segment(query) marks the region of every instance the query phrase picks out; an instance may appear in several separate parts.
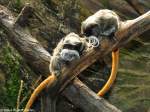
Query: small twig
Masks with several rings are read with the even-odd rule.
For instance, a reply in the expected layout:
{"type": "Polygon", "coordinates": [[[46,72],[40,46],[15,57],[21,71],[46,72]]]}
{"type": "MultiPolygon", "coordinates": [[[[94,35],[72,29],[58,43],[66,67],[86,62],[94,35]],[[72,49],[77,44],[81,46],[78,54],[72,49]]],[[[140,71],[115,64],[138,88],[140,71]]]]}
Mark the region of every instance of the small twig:
{"type": "Polygon", "coordinates": [[[34,11],[35,18],[36,16],[38,20],[39,19],[42,23],[42,24],[46,25],[46,24],[42,18],[41,19],[40,14],[34,11]]]}
{"type": "Polygon", "coordinates": [[[32,86],[31,88],[34,90],[41,80],[42,78],[41,74],[32,86]]]}
{"type": "Polygon", "coordinates": [[[20,103],[21,94],[23,89],[23,85],[24,81],[22,79],[21,81],[19,91],[17,100],[17,104],[16,108],[17,112],[19,111],[20,103]]]}
{"type": "Polygon", "coordinates": [[[44,107],[42,101],[43,103],[43,97],[39,98],[41,99],[41,112],[44,112],[44,107]]]}
{"type": "Polygon", "coordinates": [[[17,20],[13,23],[18,24],[23,27],[26,25],[27,25],[28,21],[28,19],[31,15],[32,11],[33,13],[32,9],[33,11],[32,7],[29,6],[29,4],[26,4],[16,19],[17,20]]]}
{"type": "Polygon", "coordinates": [[[7,6],[6,6],[8,9],[11,3],[11,1],[9,1],[7,6]]]}
{"type": "MultiPolygon", "coordinates": [[[[33,84],[31,88],[33,89],[36,88],[38,84],[39,84],[41,79],[42,79],[42,78],[41,74],[35,82],[34,85],[33,84]]],[[[32,92],[32,90],[29,90],[25,97],[20,101],[20,104],[21,106],[23,102],[26,101],[26,100],[32,92]]]]}

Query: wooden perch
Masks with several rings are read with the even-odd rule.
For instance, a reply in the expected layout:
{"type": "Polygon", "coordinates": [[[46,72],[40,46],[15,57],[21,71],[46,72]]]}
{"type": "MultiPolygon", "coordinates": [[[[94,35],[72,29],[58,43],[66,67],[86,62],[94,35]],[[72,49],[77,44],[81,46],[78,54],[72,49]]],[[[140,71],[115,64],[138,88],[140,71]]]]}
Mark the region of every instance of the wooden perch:
{"type": "MultiPolygon", "coordinates": [[[[107,39],[102,40],[101,43],[100,47],[96,49],[92,49],[90,50],[75,63],[70,67],[70,69],[67,68],[63,70],[62,74],[58,79],[59,83],[56,83],[56,85],[59,89],[59,91],[62,91],[68,83],[78,75],[84,70],[92,64],[97,60],[104,57],[106,55],[113,50],[122,46],[134,38],[138,36],[145,31],[149,30],[150,28],[150,11],[143,15],[133,20],[129,20],[125,22],[122,22],[121,27],[117,33],[116,31],[115,37],[117,41],[115,42],[111,41],[107,39]]],[[[54,91],[53,87],[52,90],[53,91],[54,91]]],[[[56,91],[58,91],[57,89],[56,91]]]]}
{"type": "Polygon", "coordinates": [[[30,6],[31,5],[27,4],[26,5],[22,10],[16,19],[15,24],[18,24],[22,27],[26,26],[29,21],[28,22],[28,18],[32,15],[30,14],[34,11],[33,10],[30,6]]]}
{"type": "MultiPolygon", "coordinates": [[[[84,70],[98,59],[103,57],[107,54],[113,50],[122,46],[130,40],[144,32],[150,29],[150,12],[147,12],[147,13],[143,15],[136,19],[132,20],[122,23],[122,27],[121,28],[116,34],[117,41],[115,42],[110,41],[106,40],[103,40],[100,47],[97,49],[92,49],[73,65],[71,67],[69,70],[64,70],[62,76],[58,79],[60,83],[56,83],[60,88],[59,87],[59,91],[63,90],[66,85],[81,72],[84,70]]],[[[14,19],[12,16],[10,20],[9,14],[8,17],[1,17],[1,12],[3,11],[0,11],[0,19],[1,27],[3,27],[8,35],[9,40],[27,61],[27,62],[33,69],[34,70],[39,72],[43,74],[48,74],[48,68],[50,56],[48,52],[46,52],[40,44],[34,39],[32,37],[29,32],[19,26],[18,27],[14,27],[14,19]]],[[[92,93],[90,89],[84,89],[85,88],[87,88],[84,84],[78,83],[80,81],[73,81],[72,85],[68,86],[63,92],[63,93],[72,103],[81,108],[85,111],[89,112],[93,112],[92,108],[93,109],[97,108],[97,111],[95,109],[94,112],[120,112],[118,111],[121,111],[117,109],[113,106],[109,104],[105,101],[104,103],[104,99],[98,98],[97,98],[96,94],[92,93]],[[82,95],[82,100],[85,104],[89,104],[91,106],[91,109],[89,108],[87,110],[87,105],[82,105],[84,104],[79,103],[81,99],[80,99],[82,95]],[[69,93],[70,94],[74,95],[80,98],[75,100],[73,97],[69,97],[69,93]],[[98,108],[102,106],[107,108],[98,108]],[[73,90],[72,89],[72,88],[77,88],[73,90]],[[102,102],[103,103],[98,103],[98,102],[102,102]],[[83,88],[82,90],[81,87],[83,87],[83,88]]],[[[54,90],[52,89],[52,87],[50,91],[54,90]]]]}
{"type": "Polygon", "coordinates": [[[149,12],[150,6],[149,4],[150,4],[148,0],[125,0],[132,5],[132,6],[138,13],[143,14],[147,12],[148,10],[149,12]]]}
{"type": "MultiPolygon", "coordinates": [[[[8,39],[10,42],[18,51],[24,58],[29,66],[35,71],[35,73],[42,75],[47,76],[49,75],[49,71],[48,67],[49,65],[50,55],[42,46],[35,38],[32,38],[32,37],[28,30],[23,29],[22,27],[18,25],[18,23],[20,20],[19,18],[15,19],[12,15],[5,7],[1,6],[0,7],[0,26],[4,28],[7,35],[8,33],[8,39]],[[15,21],[17,20],[18,22],[15,21]]],[[[25,12],[29,13],[28,12],[24,10],[30,10],[27,8],[23,8],[23,11],[20,12],[25,12]]],[[[21,17],[27,14],[23,13],[18,15],[20,16],[18,17],[23,18],[21,17]]],[[[26,6],[28,7],[28,5],[26,6]]]]}
{"type": "Polygon", "coordinates": [[[73,82],[73,84],[68,86],[63,92],[63,95],[68,97],[67,98],[75,105],[75,106],[80,108],[86,112],[121,112],[120,110],[116,108],[112,105],[110,104],[104,99],[100,97],[92,91],[86,86],[78,79],[76,78],[73,82]]]}
{"type": "MultiPolygon", "coordinates": [[[[27,63],[35,72],[44,76],[47,76],[49,73],[49,61],[51,56],[50,55],[41,45],[37,40],[32,37],[28,30],[25,29],[19,26],[14,25],[15,21],[15,19],[11,14],[5,7],[1,6],[0,7],[0,27],[1,27],[6,31],[4,32],[8,35],[8,39],[10,43],[14,46],[26,61],[27,63]],[[6,16],[1,16],[3,15],[8,15],[6,16]]],[[[97,95],[89,89],[88,88],[88,87],[81,82],[77,80],[76,80],[65,90],[63,91],[63,95],[75,105],[77,106],[75,107],[79,107],[84,111],[89,112],[93,112],[93,110],[92,109],[96,110],[94,112],[119,112],[121,111],[114,106],[110,104],[102,98],[97,97],[97,95]],[[82,98],[82,101],[86,104],[90,105],[90,108],[85,105],[79,103],[80,101],[79,97],[80,98],[82,98]],[[70,97],[70,95],[74,95],[78,98],[76,100],[72,97],[70,97]],[[72,89],[72,88],[76,88],[77,89],[72,89]],[[81,89],[84,88],[86,89],[81,89]],[[89,98],[91,99],[86,99],[89,98]]],[[[44,104],[45,108],[47,108],[49,107],[46,107],[44,104]]]]}

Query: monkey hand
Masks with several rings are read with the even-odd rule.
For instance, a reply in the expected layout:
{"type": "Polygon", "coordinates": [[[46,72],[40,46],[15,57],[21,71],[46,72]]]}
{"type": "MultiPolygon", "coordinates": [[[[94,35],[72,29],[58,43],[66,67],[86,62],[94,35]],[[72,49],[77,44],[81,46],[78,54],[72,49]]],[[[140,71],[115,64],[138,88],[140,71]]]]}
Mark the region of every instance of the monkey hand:
{"type": "Polygon", "coordinates": [[[98,38],[94,36],[90,36],[88,37],[89,43],[90,45],[91,43],[92,47],[97,47],[101,44],[100,43],[99,41],[103,38],[98,39],[98,38]]]}

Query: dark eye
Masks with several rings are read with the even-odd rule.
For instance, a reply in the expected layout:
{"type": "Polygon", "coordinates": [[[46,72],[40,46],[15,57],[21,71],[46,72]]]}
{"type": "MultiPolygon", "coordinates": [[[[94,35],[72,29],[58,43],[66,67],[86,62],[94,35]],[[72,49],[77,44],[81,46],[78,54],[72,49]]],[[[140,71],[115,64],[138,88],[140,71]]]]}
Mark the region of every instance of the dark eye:
{"type": "Polygon", "coordinates": [[[80,51],[82,46],[82,43],[78,43],[75,47],[75,50],[80,51]]]}
{"type": "Polygon", "coordinates": [[[86,28],[84,32],[85,36],[87,36],[87,37],[92,35],[97,36],[98,36],[99,32],[99,28],[97,24],[93,24],[95,25],[92,25],[86,28]]]}
{"type": "Polygon", "coordinates": [[[117,29],[114,25],[107,25],[107,27],[105,27],[103,31],[103,35],[106,36],[113,37],[115,32],[116,32],[116,28],[117,29]]]}
{"type": "Polygon", "coordinates": [[[98,26],[96,26],[92,28],[92,35],[96,36],[96,38],[99,34],[100,30],[98,26]]]}
{"type": "Polygon", "coordinates": [[[73,46],[70,44],[64,44],[63,48],[66,49],[72,49],[73,46]]]}
{"type": "Polygon", "coordinates": [[[84,31],[85,36],[87,36],[87,37],[92,35],[92,29],[89,28],[84,31]]]}

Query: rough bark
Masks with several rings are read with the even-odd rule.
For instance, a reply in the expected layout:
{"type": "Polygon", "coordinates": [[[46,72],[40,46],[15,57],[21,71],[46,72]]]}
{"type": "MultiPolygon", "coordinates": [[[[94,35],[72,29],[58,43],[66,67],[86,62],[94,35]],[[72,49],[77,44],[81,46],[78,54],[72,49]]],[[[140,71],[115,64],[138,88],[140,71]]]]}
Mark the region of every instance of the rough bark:
{"type": "Polygon", "coordinates": [[[91,0],[86,1],[88,0],[82,0],[81,2],[84,6],[89,8],[92,13],[94,13],[99,10],[102,9],[104,9],[103,3],[102,5],[99,1],[91,0]]]}
{"type": "Polygon", "coordinates": [[[108,4],[110,8],[114,9],[116,11],[126,15],[126,16],[134,18],[139,16],[139,14],[129,5],[131,4],[129,4],[124,0],[111,0],[113,1],[108,0],[108,4]]]}
{"type": "MultiPolygon", "coordinates": [[[[8,36],[8,39],[12,44],[19,52],[27,62],[32,69],[36,72],[41,73],[41,75],[47,76],[49,73],[49,66],[50,54],[45,50],[43,48],[38,41],[31,36],[27,29],[20,27],[18,23],[16,25],[15,20],[15,19],[11,14],[9,15],[10,11],[6,13],[6,8],[2,7],[4,8],[1,7],[0,14],[0,27],[4,28],[5,31],[8,36]],[[6,15],[8,16],[3,16],[6,15]]],[[[96,94],[89,89],[87,89],[88,87],[81,82],[77,81],[75,81],[68,87],[67,92],[65,89],[63,93],[65,97],[69,99],[72,103],[78,107],[80,107],[83,111],[92,112],[94,111],[99,112],[119,112],[121,111],[114,106],[110,104],[102,98],[98,98],[96,94]],[[83,102],[90,105],[90,108],[87,108],[87,105],[82,105],[84,104],[79,105],[80,99],[77,98],[80,98],[81,97],[83,102]],[[77,99],[78,100],[74,101],[74,98],[68,96],[69,94],[76,95],[77,99]],[[87,88],[85,89],[81,90],[81,84],[83,88],[87,88]],[[72,92],[72,88],[76,88],[76,90],[73,90],[72,92]],[[104,108],[99,108],[99,107],[103,107],[104,108]],[[80,96],[83,95],[82,97],[80,96]],[[100,102],[102,103],[97,103],[100,102]]],[[[49,108],[45,106],[49,106],[46,104],[44,105],[46,109],[47,108],[49,108]]]]}
{"type": "Polygon", "coordinates": [[[127,2],[131,4],[136,11],[141,14],[143,14],[147,12],[148,10],[149,12],[150,6],[150,2],[147,0],[126,0],[127,2]]]}
{"type": "MultiPolygon", "coordinates": [[[[4,26],[5,31],[7,34],[9,38],[8,39],[10,42],[18,51],[24,58],[31,68],[37,73],[41,75],[45,75],[45,76],[49,74],[49,69],[44,66],[49,66],[50,55],[42,46],[34,37],[33,39],[29,31],[24,28],[20,27],[18,23],[23,23],[18,21],[22,20],[19,18],[15,19],[12,15],[5,7],[1,6],[0,7],[0,19],[1,19],[0,23],[1,27],[4,26]]],[[[18,15],[22,18],[22,14],[18,15]]],[[[28,8],[23,8],[26,9],[28,8]]],[[[22,12],[24,12],[23,10],[22,12]]]]}
{"type": "Polygon", "coordinates": [[[68,86],[63,92],[64,96],[68,96],[66,97],[70,99],[69,100],[75,104],[75,105],[83,110],[85,111],[83,112],[122,112],[110,104],[104,99],[101,97],[100,97],[97,95],[86,86],[78,79],[76,78],[73,82],[73,84],[68,86]]]}

